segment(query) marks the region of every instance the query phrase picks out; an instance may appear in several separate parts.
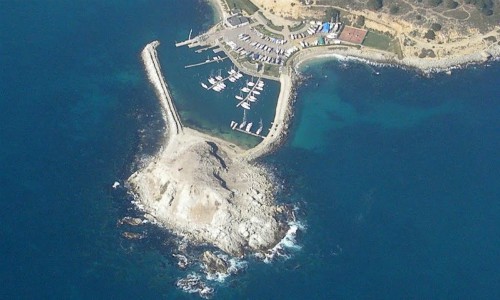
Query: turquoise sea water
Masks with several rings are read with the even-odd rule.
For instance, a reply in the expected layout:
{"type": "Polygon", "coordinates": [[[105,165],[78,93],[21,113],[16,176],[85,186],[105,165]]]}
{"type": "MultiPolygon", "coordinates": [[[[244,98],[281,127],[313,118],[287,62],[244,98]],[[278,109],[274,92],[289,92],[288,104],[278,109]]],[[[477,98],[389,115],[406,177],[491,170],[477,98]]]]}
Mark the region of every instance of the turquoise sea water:
{"type": "MultiPolygon", "coordinates": [[[[228,132],[229,122],[242,116],[234,107],[233,93],[217,94],[204,92],[198,83],[218,68],[230,68],[229,63],[184,70],[184,65],[205,60],[207,55],[172,46],[192,32],[204,31],[213,21],[210,8],[203,1],[140,1],[4,1],[0,2],[0,221],[0,299],[23,298],[115,298],[174,299],[197,298],[177,290],[174,282],[187,274],[177,268],[169,253],[174,240],[165,231],[146,225],[147,238],[134,243],[120,237],[124,229],[115,225],[118,218],[136,213],[125,190],[112,191],[111,184],[124,179],[157,148],[163,128],[158,103],[144,73],[139,54],[144,45],[154,39],[161,39],[160,59],[185,123],[248,145],[256,142],[228,132]]],[[[293,129],[286,146],[262,161],[276,170],[285,187],[278,200],[295,203],[300,207],[300,219],[308,228],[297,237],[300,248],[287,260],[279,260],[270,265],[251,260],[246,271],[217,286],[216,298],[275,299],[335,299],[499,299],[498,247],[500,243],[499,122],[500,66],[497,62],[490,67],[473,67],[429,78],[395,68],[376,68],[382,74],[375,76],[373,68],[358,63],[313,62],[302,71],[310,77],[299,89],[293,129]]],[[[266,83],[266,93],[250,118],[270,123],[279,85],[266,83]]]]}

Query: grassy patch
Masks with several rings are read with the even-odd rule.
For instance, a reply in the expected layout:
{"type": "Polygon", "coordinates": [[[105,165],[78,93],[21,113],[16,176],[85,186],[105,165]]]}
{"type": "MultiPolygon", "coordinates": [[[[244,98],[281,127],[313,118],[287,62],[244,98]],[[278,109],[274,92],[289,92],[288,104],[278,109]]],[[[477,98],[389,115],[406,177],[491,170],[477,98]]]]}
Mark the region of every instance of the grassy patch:
{"type": "Polygon", "coordinates": [[[381,33],[370,31],[369,30],[363,42],[364,46],[390,52],[397,53],[401,51],[398,40],[388,35],[381,33]]]}
{"type": "Polygon", "coordinates": [[[277,34],[266,29],[265,26],[261,25],[258,25],[254,27],[255,29],[263,34],[268,36],[271,37],[279,39],[284,39],[284,36],[280,34],[277,34]]]}
{"type": "Polygon", "coordinates": [[[302,29],[307,25],[306,22],[303,21],[298,24],[294,26],[288,26],[290,32],[293,32],[298,31],[302,29]]]}
{"type": "Polygon", "coordinates": [[[258,7],[253,4],[250,0],[225,0],[230,10],[235,8],[243,10],[248,14],[251,15],[258,11],[258,7]]]}
{"type": "Polygon", "coordinates": [[[280,66],[272,64],[264,64],[264,74],[275,77],[279,77],[280,75],[280,70],[279,72],[280,66]]]}

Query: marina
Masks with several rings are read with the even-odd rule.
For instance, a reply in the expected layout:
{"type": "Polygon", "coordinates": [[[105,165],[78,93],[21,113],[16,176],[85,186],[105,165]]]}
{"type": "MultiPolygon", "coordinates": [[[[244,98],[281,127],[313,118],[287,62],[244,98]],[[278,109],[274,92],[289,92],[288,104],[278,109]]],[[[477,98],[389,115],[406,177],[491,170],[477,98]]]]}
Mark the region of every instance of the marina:
{"type": "Polygon", "coordinates": [[[225,91],[234,91],[235,87],[229,87],[227,82],[236,83],[245,75],[250,76],[236,90],[232,98],[237,100],[235,107],[243,110],[243,118],[242,122],[230,121],[230,128],[235,131],[263,139],[263,116],[268,119],[267,113],[262,114],[262,107],[253,110],[260,97],[267,97],[263,92],[265,84],[263,78],[277,81],[277,77],[262,73],[263,69],[253,71],[246,65],[241,63],[238,58],[249,57],[253,60],[268,64],[283,66],[284,58],[291,46],[285,46],[287,41],[283,39],[272,39],[265,36],[253,28],[248,27],[235,30],[223,30],[219,32],[208,32],[195,37],[191,37],[191,31],[187,40],[176,44],[175,47],[187,46],[191,48],[200,47],[193,52],[200,53],[211,49],[216,55],[198,63],[186,65],[185,68],[201,67],[215,62],[222,63],[228,58],[234,65],[227,71],[219,70],[215,72],[211,71],[207,79],[200,82],[201,87],[208,91],[212,90],[221,93],[225,91]],[[247,113],[254,120],[247,120],[247,113]],[[238,41],[238,45],[231,41],[238,41]],[[225,56],[219,53],[223,52],[225,56]]]}
{"type": "Polygon", "coordinates": [[[226,78],[222,77],[221,69],[220,71],[219,69],[219,74],[214,77],[209,77],[208,80],[209,84],[211,84],[209,87],[205,82],[201,82],[201,86],[207,90],[213,90],[219,92],[220,92],[226,88],[226,84],[224,82],[227,80],[234,83],[235,82],[243,76],[240,72],[237,71],[232,68],[230,71],[228,71],[229,76],[225,77],[226,78]]]}
{"type": "MultiPolygon", "coordinates": [[[[262,78],[258,78],[255,84],[253,81],[251,81],[247,82],[247,86],[241,89],[242,93],[243,92],[248,94],[235,106],[237,107],[241,106],[246,109],[250,109],[250,102],[256,102],[257,98],[254,95],[254,91],[263,89],[264,85],[264,82],[260,79],[262,78]]],[[[259,95],[261,93],[258,91],[257,91],[259,95]]]]}

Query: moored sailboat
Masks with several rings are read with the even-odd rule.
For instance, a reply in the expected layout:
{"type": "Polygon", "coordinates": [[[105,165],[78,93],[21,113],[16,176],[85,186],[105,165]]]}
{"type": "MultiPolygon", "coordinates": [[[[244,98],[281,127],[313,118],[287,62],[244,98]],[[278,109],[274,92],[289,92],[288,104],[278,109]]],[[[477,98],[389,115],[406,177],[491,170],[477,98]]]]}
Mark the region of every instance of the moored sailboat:
{"type": "Polygon", "coordinates": [[[239,129],[243,129],[245,126],[247,122],[246,119],[246,110],[244,110],[243,119],[241,124],[239,125],[239,129]]]}

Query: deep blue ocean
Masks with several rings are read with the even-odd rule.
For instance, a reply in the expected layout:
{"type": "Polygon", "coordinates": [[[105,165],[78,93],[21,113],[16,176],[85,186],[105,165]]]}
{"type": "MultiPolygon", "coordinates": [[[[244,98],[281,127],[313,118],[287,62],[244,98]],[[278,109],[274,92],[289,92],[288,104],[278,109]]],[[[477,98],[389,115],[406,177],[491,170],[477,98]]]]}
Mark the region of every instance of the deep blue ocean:
{"type": "MultiPolygon", "coordinates": [[[[148,82],[139,55],[145,44],[156,38],[162,42],[159,52],[164,74],[171,87],[184,123],[250,147],[258,141],[229,131],[229,122],[242,119],[241,111],[234,108],[236,85],[224,94],[206,93],[199,84],[211,74],[231,68],[228,62],[189,69],[183,66],[205,60],[211,53],[173,47],[175,42],[207,29],[215,20],[209,5],[198,0],[18,1],[0,0],[0,299],[197,299],[174,287],[177,279],[187,274],[177,268],[170,252],[172,236],[152,225],[142,228],[147,237],[135,242],[120,237],[125,228],[116,225],[120,217],[138,214],[124,189],[112,190],[113,181],[123,181],[158,148],[164,127],[155,94],[148,82]]],[[[413,71],[331,60],[310,62],[300,70],[306,78],[297,91],[296,113],[289,139],[279,151],[261,161],[275,170],[284,187],[277,200],[300,206],[299,219],[307,228],[296,237],[299,247],[288,260],[280,259],[271,264],[250,260],[246,271],[216,286],[216,299],[500,299],[500,138],[500,63],[452,71],[452,75],[437,74],[427,78],[413,71]]],[[[267,81],[265,92],[247,117],[256,124],[261,118],[267,128],[272,120],[279,84],[267,81]]]]}

